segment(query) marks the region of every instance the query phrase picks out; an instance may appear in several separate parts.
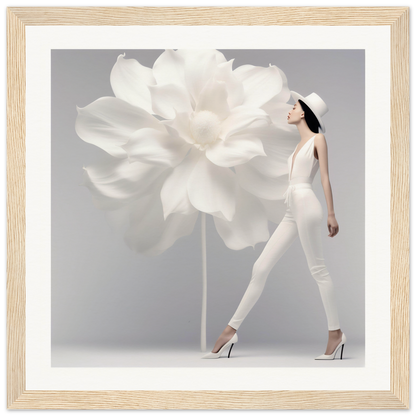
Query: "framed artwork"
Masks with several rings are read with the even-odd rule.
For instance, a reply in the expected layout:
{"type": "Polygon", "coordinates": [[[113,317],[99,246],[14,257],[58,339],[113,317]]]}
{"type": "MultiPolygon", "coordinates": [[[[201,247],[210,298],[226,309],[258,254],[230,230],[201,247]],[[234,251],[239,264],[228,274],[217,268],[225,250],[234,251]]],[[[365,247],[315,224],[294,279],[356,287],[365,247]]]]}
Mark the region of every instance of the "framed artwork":
{"type": "MultiPolygon", "coordinates": [[[[8,409],[409,409],[409,7],[7,7],[7,144],[8,250],[7,271],[8,409]],[[323,244],[319,247],[333,279],[343,334],[341,359],[322,359],[328,332],[340,328],[325,284],[327,269],[314,263],[305,243],[313,238],[309,231],[298,239],[276,233],[283,219],[289,228],[288,209],[303,187],[293,183],[301,168],[287,161],[305,161],[308,147],[298,149],[299,131],[289,119],[299,96],[311,107],[328,144],[329,168],[337,220],[319,228],[323,244]],[[202,361],[227,323],[237,325],[245,322],[224,358],[202,361]],[[261,299],[247,317],[236,309],[249,284],[262,273],[261,299]],[[332,239],[330,224],[341,231],[332,239]]],[[[307,211],[327,206],[327,196],[315,175],[316,196],[307,211]]]]}

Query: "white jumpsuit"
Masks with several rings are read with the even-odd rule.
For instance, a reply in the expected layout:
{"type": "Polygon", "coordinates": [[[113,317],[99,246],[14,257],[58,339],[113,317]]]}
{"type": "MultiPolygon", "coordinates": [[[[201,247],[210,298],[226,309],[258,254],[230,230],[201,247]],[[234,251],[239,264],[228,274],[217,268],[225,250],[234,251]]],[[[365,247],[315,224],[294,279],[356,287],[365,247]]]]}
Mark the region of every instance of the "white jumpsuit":
{"type": "Polygon", "coordinates": [[[322,207],[313,190],[312,183],[319,166],[319,162],[314,155],[314,135],[300,149],[296,154],[292,167],[292,160],[297,149],[288,157],[289,173],[289,185],[284,195],[287,208],[285,215],[265,246],[263,251],[253,266],[252,275],[249,285],[235,313],[228,324],[237,330],[262,293],[268,276],[273,267],[298,236],[305,254],[310,272],[318,285],[327,319],[328,330],[335,330],[340,328],[333,283],[324,262],[321,235],[321,225],[323,217],[322,207]]]}

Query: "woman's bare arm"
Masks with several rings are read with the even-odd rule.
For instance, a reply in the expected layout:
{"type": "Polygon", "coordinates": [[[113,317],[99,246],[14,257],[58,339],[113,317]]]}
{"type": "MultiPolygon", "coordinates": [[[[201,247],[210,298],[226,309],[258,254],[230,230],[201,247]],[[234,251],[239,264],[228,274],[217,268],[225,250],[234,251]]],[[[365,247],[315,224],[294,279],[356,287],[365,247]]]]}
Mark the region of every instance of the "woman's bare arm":
{"type": "Polygon", "coordinates": [[[332,190],[329,178],[328,159],[328,149],[327,145],[326,140],[323,134],[318,133],[315,138],[315,142],[314,142],[319,161],[321,180],[326,200],[328,212],[328,227],[331,237],[337,234],[339,230],[338,224],[335,218],[335,214],[334,207],[332,190]]]}

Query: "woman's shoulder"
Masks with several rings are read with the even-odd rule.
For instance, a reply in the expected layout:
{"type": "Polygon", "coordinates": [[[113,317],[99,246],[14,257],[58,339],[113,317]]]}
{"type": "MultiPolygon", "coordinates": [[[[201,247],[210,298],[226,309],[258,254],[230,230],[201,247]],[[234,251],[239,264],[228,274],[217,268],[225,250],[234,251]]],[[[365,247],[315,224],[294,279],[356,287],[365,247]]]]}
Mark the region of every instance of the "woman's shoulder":
{"type": "Polygon", "coordinates": [[[314,157],[318,160],[319,160],[318,151],[323,151],[327,148],[325,136],[321,133],[317,133],[315,136],[314,143],[314,153],[316,156],[314,157]]]}
{"type": "Polygon", "coordinates": [[[317,133],[315,136],[315,141],[317,140],[319,142],[326,142],[326,140],[324,134],[320,133],[317,133]]]}

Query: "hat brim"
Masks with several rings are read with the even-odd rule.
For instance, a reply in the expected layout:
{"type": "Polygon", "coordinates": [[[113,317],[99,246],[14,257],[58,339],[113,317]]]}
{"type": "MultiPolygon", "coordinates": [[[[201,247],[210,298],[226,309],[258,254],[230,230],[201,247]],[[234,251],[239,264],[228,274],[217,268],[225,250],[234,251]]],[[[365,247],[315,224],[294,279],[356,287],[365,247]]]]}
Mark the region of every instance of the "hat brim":
{"type": "Polygon", "coordinates": [[[313,107],[309,104],[307,99],[298,93],[294,91],[290,91],[291,95],[296,103],[299,99],[305,102],[311,109],[318,120],[320,124],[320,128],[323,133],[325,133],[326,129],[321,117],[317,114],[314,112],[313,107]]]}

